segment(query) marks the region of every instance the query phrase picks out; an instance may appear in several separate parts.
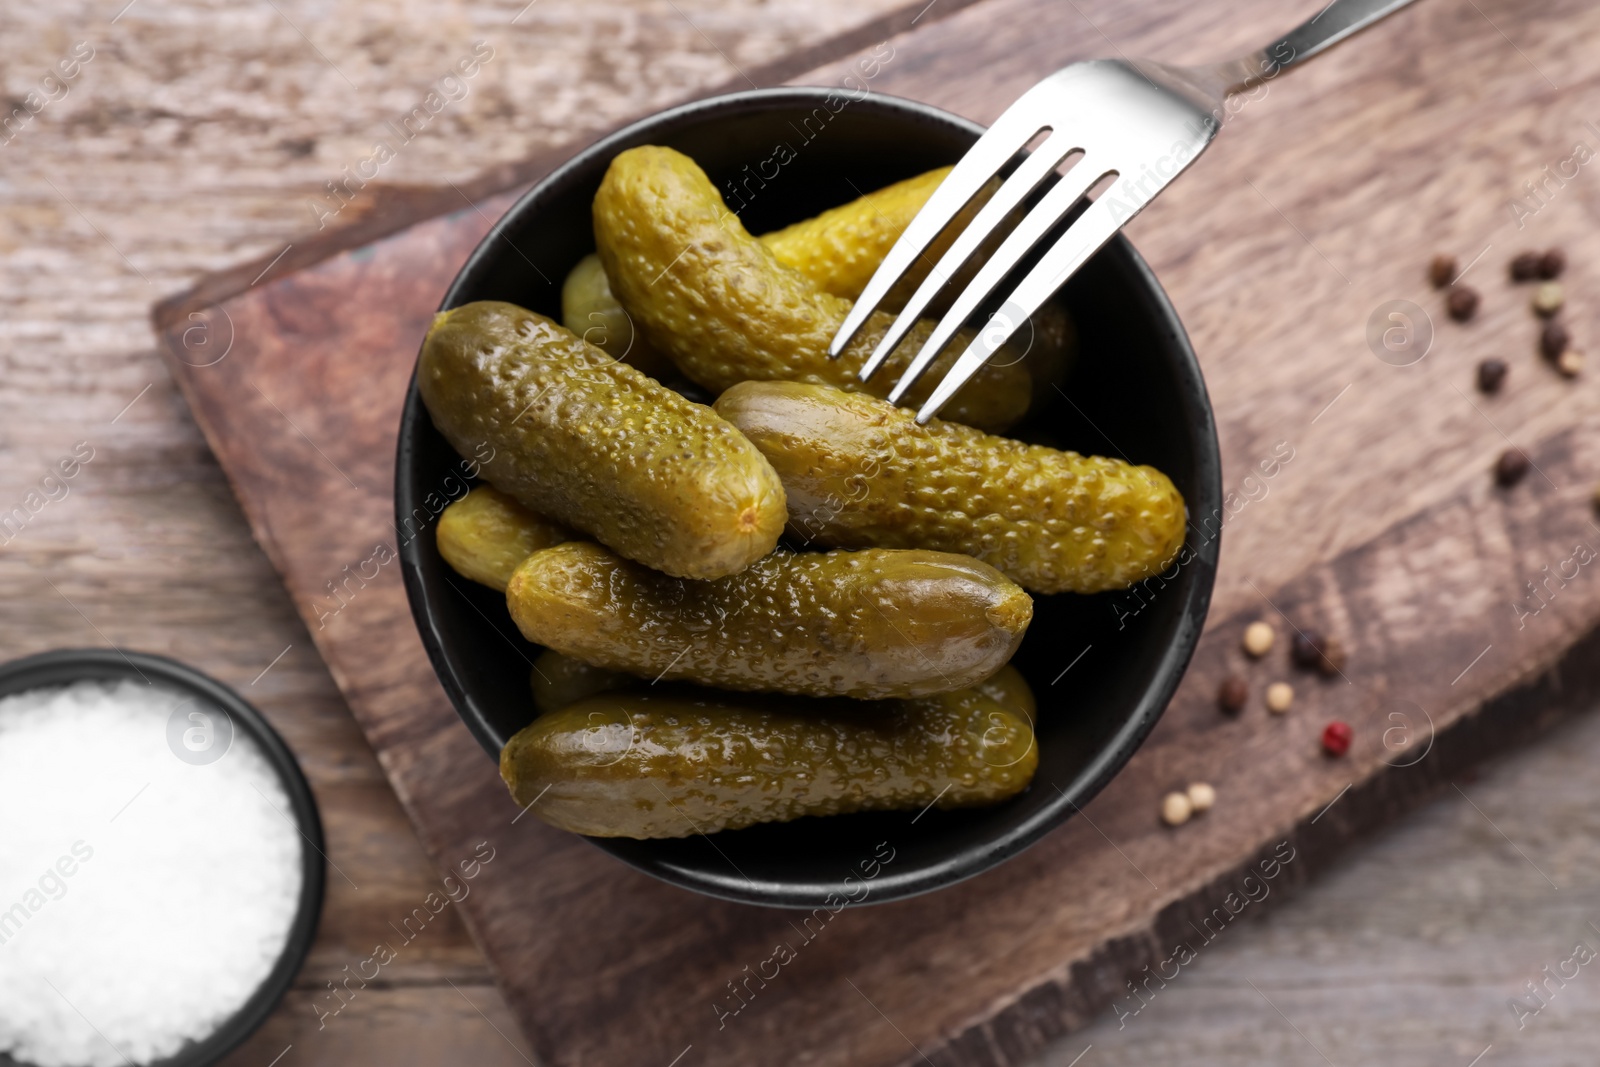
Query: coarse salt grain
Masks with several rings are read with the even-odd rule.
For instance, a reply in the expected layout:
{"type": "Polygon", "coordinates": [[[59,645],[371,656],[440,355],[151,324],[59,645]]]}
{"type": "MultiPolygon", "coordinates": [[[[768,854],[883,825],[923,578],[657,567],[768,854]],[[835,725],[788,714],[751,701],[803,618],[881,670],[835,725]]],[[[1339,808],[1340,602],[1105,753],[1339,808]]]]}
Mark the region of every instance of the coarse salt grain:
{"type": "Polygon", "coordinates": [[[79,683],[0,698],[0,810],[7,817],[0,838],[0,1050],[37,1067],[106,1067],[150,1063],[208,1035],[238,1010],[269,974],[285,946],[301,891],[302,844],[282,782],[250,737],[237,729],[222,758],[199,766],[180,759],[168,745],[168,719],[181,707],[221,718],[222,713],[176,691],[128,681],[79,683]]]}

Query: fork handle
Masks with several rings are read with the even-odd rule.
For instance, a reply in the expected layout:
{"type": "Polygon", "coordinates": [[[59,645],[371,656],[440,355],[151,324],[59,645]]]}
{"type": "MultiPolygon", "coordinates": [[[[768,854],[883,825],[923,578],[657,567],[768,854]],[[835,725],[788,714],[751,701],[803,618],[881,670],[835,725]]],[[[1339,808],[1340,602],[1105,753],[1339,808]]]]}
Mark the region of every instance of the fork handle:
{"type": "Polygon", "coordinates": [[[1219,66],[1216,71],[1228,85],[1227,93],[1243,91],[1275,77],[1284,70],[1308,59],[1414,1],[1412,0],[1333,0],[1316,15],[1271,44],[1253,53],[1219,66]]]}

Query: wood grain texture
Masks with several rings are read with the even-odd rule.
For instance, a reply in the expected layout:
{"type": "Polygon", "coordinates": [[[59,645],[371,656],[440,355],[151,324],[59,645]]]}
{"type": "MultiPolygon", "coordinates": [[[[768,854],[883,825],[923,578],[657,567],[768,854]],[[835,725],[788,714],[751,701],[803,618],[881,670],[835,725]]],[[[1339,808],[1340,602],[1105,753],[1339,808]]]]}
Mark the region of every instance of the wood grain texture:
{"type": "Polygon", "coordinates": [[[439,203],[439,193],[492,187],[579,130],[602,127],[737,80],[781,76],[784,61],[904,14],[905,0],[539,0],[403,0],[391,3],[228,3],[221,0],[68,0],[47,5],[13,5],[0,20],[0,94],[7,117],[79,40],[96,49],[66,94],[0,134],[0,277],[7,298],[0,339],[0,510],[10,511],[79,440],[96,450],[69,490],[0,542],[0,572],[10,609],[0,614],[0,635],[8,658],[57,647],[118,645],[177,656],[236,687],[276,725],[304,765],[324,815],[332,870],[319,936],[293,996],[230,1063],[262,1067],[294,1044],[278,1067],[312,1063],[446,1063],[451,1047],[475,1064],[525,1064],[513,1021],[462,921],[447,911],[328,1027],[318,1029],[316,999],[439,884],[439,871],[423,849],[274,570],[259,551],[225,479],[153,345],[148,310],[153,300],[253,261],[242,287],[289,246],[276,271],[339,228],[394,229],[397,213],[439,203]],[[310,205],[478,39],[497,47],[463,99],[452,103],[319,233],[310,205]],[[450,982],[464,990],[483,1014],[468,1008],[450,982]]]}
{"type": "Polygon", "coordinates": [[[1548,1006],[1531,1015],[1511,1011],[1512,997],[1529,1002],[1525,986],[1569,958],[1578,941],[1594,948],[1600,857],[1591,850],[1595,782],[1589,769],[1600,755],[1600,716],[1596,716],[1594,679],[1579,685],[1572,669],[1599,653],[1593,635],[1568,654],[1566,666],[1520,697],[1512,719],[1530,728],[1570,709],[1589,713],[1519,751],[1504,734],[1489,743],[1505,746],[1476,773],[1463,775],[1422,810],[1336,861],[1282,909],[1272,896],[1263,918],[1246,914],[1209,943],[1189,931],[1197,958],[1136,994],[1126,991],[1093,1024],[1056,1042],[1036,1061],[1039,1067],[1066,1067],[1092,1046],[1079,1067],[1181,1063],[1205,1067],[1252,1064],[1298,1067],[1376,1063],[1392,1067],[1505,1063],[1546,1066],[1589,1063],[1588,1047],[1600,1019],[1600,987],[1586,966],[1572,980],[1547,986],[1548,1006]]]}
{"type": "MultiPolygon", "coordinates": [[[[1195,667],[1153,739],[1087,813],[1008,866],[933,897],[841,914],[722,1028],[712,1004],[794,930],[787,915],[710,902],[654,884],[516,813],[436,688],[413,634],[396,574],[384,573],[330,619],[325,587],[387,534],[388,433],[428,310],[484,222],[477,216],[437,219],[225,302],[235,345],[221,364],[176,372],[251,518],[434,856],[444,863],[479,839],[504,850],[466,911],[539,1055],[554,1063],[670,1060],[688,1048],[703,1063],[796,1062],[1003,1064],[1019,1062],[1123,992],[1124,978],[1159,960],[1174,932],[1217,908],[1248,866],[1286,840],[1297,852],[1280,885],[1300,882],[1341,842],[1424,798],[1444,777],[1530,727],[1530,709],[1556,706],[1538,689],[1484,706],[1549,667],[1600,619],[1600,590],[1583,567],[1531,618],[1512,609],[1528,582],[1594,541],[1587,491],[1599,468],[1593,383],[1559,381],[1533,357],[1533,323],[1500,269],[1515,246],[1563,239],[1575,263],[1571,289],[1584,291],[1596,242],[1569,229],[1600,207],[1591,185],[1571,181],[1525,232],[1511,232],[1506,199],[1581,138],[1594,61],[1573,43],[1600,39],[1600,16],[1571,1],[1533,10],[1447,1],[1425,3],[1251,101],[1213,152],[1133,230],[1188,322],[1214,393],[1231,485],[1286,440],[1296,459],[1230,518],[1215,611],[1195,667]],[[1335,631],[1352,650],[1344,679],[1299,683],[1296,713],[1272,720],[1256,705],[1235,721],[1218,717],[1211,698],[1224,671],[1246,669],[1235,648],[1244,622],[1261,615],[1335,631]],[[1364,340],[1368,316],[1384,300],[1404,297],[1438,311],[1420,273],[1437,246],[1471,259],[1487,244],[1477,275],[1487,308],[1470,328],[1436,317],[1434,350],[1410,368],[1379,363],[1364,340]],[[1176,834],[1157,824],[1160,794],[1199,777],[1223,790],[1219,810],[1176,834]],[[1424,713],[1435,747],[1415,768],[1382,743],[1400,701],[1424,713]],[[1529,448],[1539,471],[1510,492],[1491,488],[1485,469],[1509,439],[1529,448]],[[1471,393],[1471,364],[1486,354],[1512,355],[1512,388],[1491,403],[1471,393]],[[1355,723],[1358,743],[1345,762],[1324,759],[1315,738],[1332,716],[1355,723]],[[346,315],[349,300],[395,310],[384,318],[346,315]],[[330,403],[357,384],[363,407],[330,403]]],[[[1025,85],[1065,60],[1114,48],[1184,59],[1226,53],[1280,29],[1276,4],[1235,5],[1226,36],[1211,13],[1169,3],[1137,9],[990,0],[902,39],[882,87],[989,119],[1025,85]]],[[[1286,673],[1281,650],[1248,670],[1255,688],[1286,673]]],[[[183,321],[167,322],[168,347],[183,354],[183,321]]]]}

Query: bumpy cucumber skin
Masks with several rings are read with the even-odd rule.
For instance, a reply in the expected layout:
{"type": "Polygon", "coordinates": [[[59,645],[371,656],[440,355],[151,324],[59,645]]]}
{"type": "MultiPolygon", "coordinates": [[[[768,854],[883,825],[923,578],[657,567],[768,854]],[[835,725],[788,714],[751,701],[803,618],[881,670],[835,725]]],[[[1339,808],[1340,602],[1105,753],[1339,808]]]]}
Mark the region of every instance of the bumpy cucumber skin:
{"type": "Polygon", "coordinates": [[[1043,305],[1030,319],[1031,331],[1019,330],[1013,341],[1026,349],[1023,365],[1031,375],[1034,384],[1036,401],[1047,401],[1055,395],[1054,391],[1066,378],[1076,359],[1078,338],[1075,324],[1064,308],[1052,301],[1043,305]]]}
{"type": "Polygon", "coordinates": [[[1037,705],[1033,692],[1021,672],[1014,666],[1008,664],[992,675],[972,688],[1025,719],[1031,724],[1036,723],[1037,705]]]}
{"type": "MultiPolygon", "coordinates": [[[[779,262],[802,274],[822,292],[852,300],[857,298],[899,236],[953,167],[942,167],[882,188],[813,217],[759,237],[779,262]]],[[[972,210],[962,213],[923,259],[931,266],[981,204],[977,204],[972,210]]],[[[926,271],[918,270],[919,279],[926,271]]]]}
{"type": "Polygon", "coordinates": [[[478,486],[443,510],[436,528],[436,544],[441,556],[462,576],[503,592],[517,566],[535,551],[572,539],[570,531],[525,508],[514,499],[489,486],[478,486]]]}
{"type": "Polygon", "coordinates": [[[1028,720],[972,689],[948,694],[882,703],[787,701],[770,697],[726,697],[628,692],[601,694],[541,717],[512,737],[501,753],[501,774],[516,802],[556,827],[596,837],[673,838],[812,816],[871,811],[974,807],[997,803],[1025,789],[1037,768],[1038,749],[1028,720]]]}
{"type": "Polygon", "coordinates": [[[541,713],[552,712],[597,693],[629,687],[642,681],[636,676],[591,665],[551,649],[546,649],[535,660],[530,676],[530,687],[535,708],[541,713]]]}
{"type": "MultiPolygon", "coordinates": [[[[805,276],[782,265],[765,245],[749,235],[699,167],[681,152],[647,145],[617,155],[596,194],[593,211],[597,248],[615,295],[653,344],[667,353],[687,377],[715,393],[746,380],[794,380],[885,395],[935,326],[932,320],[921,320],[869,383],[860,383],[857,371],[894,319],[887,311],[874,313],[850,347],[837,359],[828,358],[827,348],[849,310],[850,301],[821,291],[805,276]]],[[[1031,376],[1021,364],[1021,350],[1007,345],[954,397],[944,413],[951,419],[987,429],[1004,429],[1026,414],[1032,395],[1031,376]]],[[[914,406],[929,393],[971,338],[963,331],[906,398],[914,406]]]]}
{"type": "MultiPolygon", "coordinates": [[[[952,167],[943,167],[893,184],[759,238],[779,262],[807,277],[820,291],[855,301],[890,249],[952,167]]],[[[667,380],[677,372],[670,359],[644,337],[616,299],[597,254],[591,253],[569,272],[562,289],[563,324],[578,335],[658,380],[667,380]]],[[[1049,302],[1033,316],[1031,330],[1019,331],[1014,346],[1027,350],[1024,363],[1032,379],[1036,397],[1059,381],[1076,345],[1073,328],[1063,309],[1049,302]]],[[[884,298],[885,309],[900,309],[945,251],[999,187],[998,178],[986,184],[884,298]]],[[[957,272],[930,305],[930,313],[939,314],[969,281],[1011,227],[1003,224],[957,272]]]]}
{"type": "Polygon", "coordinates": [[[562,290],[562,322],[567,329],[612,356],[659,380],[671,374],[675,369],[669,358],[649,344],[615,298],[598,256],[590,253],[565,278],[562,290]]]}
{"type": "Polygon", "coordinates": [[[1123,588],[1165,570],[1181,548],[1187,526],[1184,499],[1169,479],[1155,468],[1022,443],[938,420],[918,427],[912,413],[871,397],[797,383],[751,382],[729,389],[715,407],[762,450],[784,481],[794,537],[824,546],[924,548],[965,553],[985,561],[1035,593],[1096,592],[1123,588]]]}
{"type": "Polygon", "coordinates": [[[507,588],[510,615],[528,640],[598,666],[651,678],[678,679],[726,689],[869,699],[925,695],[968,687],[995,673],[1014,653],[1032,616],[1032,600],[1016,585],[982,562],[949,553],[889,550],[818,553],[775,552],[740,573],[712,582],[684,582],[650,571],[596,545],[573,542],[536,553],[521,565],[507,588]]]}
{"type": "Polygon", "coordinates": [[[417,370],[419,390],[438,430],[465,456],[487,442],[494,455],[481,465],[485,479],[530,509],[590,535],[627,557],[679,577],[714,578],[734,573],[771,551],[784,522],[783,490],[773,470],[747,440],[705,406],[690,401],[581,340],[551,320],[511,304],[485,300],[439,314],[424,343],[417,370]]]}
{"type": "MultiPolygon", "coordinates": [[[[899,182],[760,238],[780,262],[804,274],[822,291],[855,301],[888,252],[953,167],[943,167],[899,182]]],[[[1010,342],[1013,349],[1023,351],[1022,366],[1029,372],[1036,400],[1053,397],[1052,385],[1060,384],[1076,352],[1076,329],[1062,306],[1051,300],[1042,306],[1010,342]]],[[[894,311],[900,310],[953,242],[998,189],[1000,181],[992,178],[946,227],[886,295],[882,307],[894,311]]],[[[929,305],[929,315],[941,314],[970,281],[1021,217],[1013,212],[955,272],[929,305]]]]}
{"type": "MultiPolygon", "coordinates": [[[[888,252],[953,167],[942,167],[869,193],[855,200],[759,238],[780,262],[807,276],[821,291],[853,301],[858,298],[888,252]]],[[[883,308],[897,311],[902,308],[935,265],[1001,185],[997,177],[985,183],[884,296],[883,308]]],[[[993,253],[1022,216],[1014,211],[980,245],[978,250],[956,269],[928,307],[933,315],[942,312],[975,276],[983,261],[993,253]]]]}

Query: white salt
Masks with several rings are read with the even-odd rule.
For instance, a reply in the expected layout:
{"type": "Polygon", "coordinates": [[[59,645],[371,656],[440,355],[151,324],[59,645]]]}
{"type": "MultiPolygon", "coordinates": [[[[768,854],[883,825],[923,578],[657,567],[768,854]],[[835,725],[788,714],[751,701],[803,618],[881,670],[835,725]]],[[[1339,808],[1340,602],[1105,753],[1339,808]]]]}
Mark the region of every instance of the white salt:
{"type": "Polygon", "coordinates": [[[174,710],[185,722],[197,710],[218,724],[223,713],[180,692],[137,682],[83,682],[0,698],[0,1051],[39,1067],[117,1067],[159,1060],[208,1035],[240,1008],[267,976],[284,948],[300,894],[302,842],[282,783],[253,740],[237,727],[222,757],[206,764],[180,758],[167,738],[174,710]]]}

